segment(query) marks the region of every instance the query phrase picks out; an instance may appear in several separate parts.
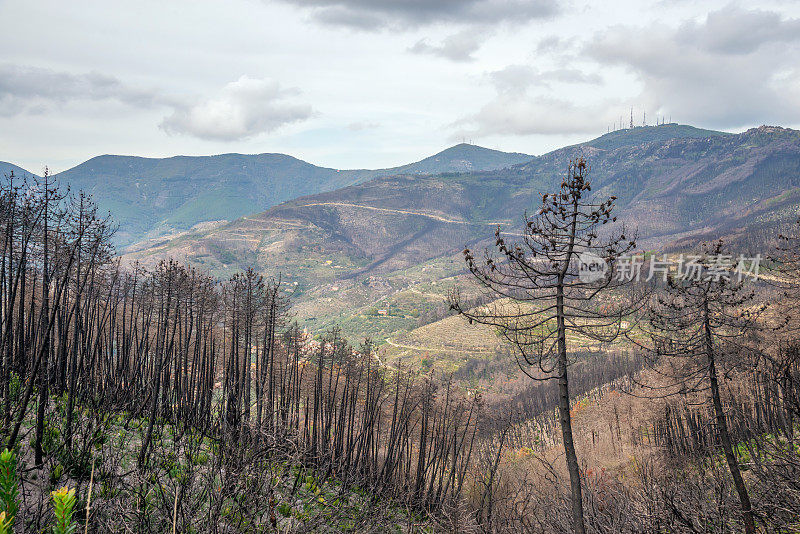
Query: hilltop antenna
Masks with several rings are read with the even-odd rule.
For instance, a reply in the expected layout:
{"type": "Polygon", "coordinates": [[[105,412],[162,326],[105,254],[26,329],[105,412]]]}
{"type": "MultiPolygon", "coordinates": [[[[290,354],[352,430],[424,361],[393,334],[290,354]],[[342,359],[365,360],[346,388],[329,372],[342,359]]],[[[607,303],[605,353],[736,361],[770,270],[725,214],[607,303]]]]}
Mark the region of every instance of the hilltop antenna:
{"type": "Polygon", "coordinates": [[[630,116],[630,129],[632,129],[634,128],[633,115],[633,107],[631,107],[630,116]]]}
{"type": "Polygon", "coordinates": [[[646,111],[643,111],[643,126],[646,126],[646,111]]]}

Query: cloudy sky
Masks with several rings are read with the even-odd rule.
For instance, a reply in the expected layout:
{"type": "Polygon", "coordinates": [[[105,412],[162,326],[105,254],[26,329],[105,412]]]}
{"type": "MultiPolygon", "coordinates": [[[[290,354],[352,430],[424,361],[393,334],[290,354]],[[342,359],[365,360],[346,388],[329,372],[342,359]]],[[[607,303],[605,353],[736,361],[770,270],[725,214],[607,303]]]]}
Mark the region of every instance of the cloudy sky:
{"type": "Polygon", "coordinates": [[[393,166],[416,160],[465,139],[487,147],[535,154],[600,135],[622,118],[627,125],[631,106],[639,124],[645,111],[650,125],[659,117],[703,127],[738,131],[764,123],[800,127],[800,1],[736,2],[677,0],[593,2],[542,0],[151,0],[122,1],[0,0],[0,157],[37,173],[46,165],[59,171],[99,154],[128,154],[157,157],[182,154],[285,152],[319,165],[340,168],[393,166]]]}

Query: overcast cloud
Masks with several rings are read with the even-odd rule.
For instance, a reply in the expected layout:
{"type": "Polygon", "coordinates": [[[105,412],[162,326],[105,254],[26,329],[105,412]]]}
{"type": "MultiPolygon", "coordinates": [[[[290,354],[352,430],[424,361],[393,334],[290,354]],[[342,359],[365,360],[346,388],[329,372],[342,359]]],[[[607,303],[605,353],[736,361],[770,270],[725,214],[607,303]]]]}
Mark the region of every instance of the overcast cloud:
{"type": "Polygon", "coordinates": [[[307,119],[312,115],[312,109],[309,105],[287,101],[299,95],[299,89],[282,89],[279,83],[273,80],[260,80],[242,76],[239,80],[227,84],[217,96],[185,105],[176,105],[173,113],[164,119],[160,126],[169,133],[185,134],[208,140],[234,141],[244,139],[263,133],[271,132],[283,125],[307,119]]]}
{"type": "Polygon", "coordinates": [[[471,61],[475,59],[473,55],[480,47],[485,37],[485,33],[476,31],[472,29],[467,29],[460,32],[445,37],[440,44],[430,44],[427,39],[421,39],[413,46],[409,48],[409,51],[419,54],[428,54],[440,57],[454,61],[471,61]]]}
{"type": "Polygon", "coordinates": [[[154,91],[128,87],[112,76],[94,72],[79,74],[7,63],[0,65],[0,116],[10,117],[21,114],[54,112],[58,106],[74,100],[116,100],[137,107],[151,107],[159,101],[159,95],[154,91]]]}
{"type": "Polygon", "coordinates": [[[597,34],[585,45],[585,53],[603,64],[624,66],[643,83],[640,99],[651,109],[659,109],[692,118],[696,121],[732,128],[749,123],[793,123],[800,119],[800,89],[797,84],[800,65],[800,20],[780,17],[778,13],[729,7],[722,10],[710,12],[704,22],[689,21],[675,29],[659,23],[644,28],[616,27],[597,34]]]}
{"type": "Polygon", "coordinates": [[[183,154],[284,152],[317,164],[340,168],[385,168],[418,160],[465,138],[491,148],[537,154],[594,137],[628,122],[631,107],[637,124],[665,118],[699,127],[739,131],[765,123],[800,128],[800,3],[781,0],[680,2],[617,0],[611,4],[580,0],[141,0],[132,2],[2,0],[0,6],[4,29],[0,36],[0,158],[37,171],[46,164],[60,171],[98,154],[119,153],[158,157],[183,154]]]}
{"type": "Polygon", "coordinates": [[[129,86],[114,77],[97,73],[74,74],[27,66],[0,64],[0,118],[21,115],[56,113],[68,103],[81,102],[115,101],[134,108],[172,109],[160,124],[161,129],[170,134],[183,134],[206,140],[236,141],[273,131],[286,124],[305,120],[313,115],[312,106],[296,101],[301,91],[296,88],[283,89],[277,81],[268,79],[254,79],[244,76],[225,85],[217,95],[206,97],[187,95],[168,95],[154,89],[145,90],[129,86]]]}
{"type": "Polygon", "coordinates": [[[556,0],[281,0],[310,12],[313,19],[322,23],[348,27],[361,30],[404,29],[441,23],[475,24],[480,25],[494,24],[500,22],[524,23],[533,19],[551,18],[561,10],[556,0]]]}

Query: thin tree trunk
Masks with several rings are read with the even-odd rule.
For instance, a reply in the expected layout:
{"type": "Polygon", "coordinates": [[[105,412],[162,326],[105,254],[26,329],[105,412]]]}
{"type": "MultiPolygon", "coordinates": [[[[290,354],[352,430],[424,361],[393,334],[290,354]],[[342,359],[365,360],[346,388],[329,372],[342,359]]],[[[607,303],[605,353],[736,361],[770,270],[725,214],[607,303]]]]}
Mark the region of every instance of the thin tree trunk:
{"type": "Polygon", "coordinates": [[[564,311],[564,295],[563,282],[558,284],[557,293],[558,363],[558,374],[559,400],[558,407],[564,448],[570,480],[573,527],[575,534],[585,534],[585,530],[580,473],[572,432],[567,368],[566,331],[564,311]]]}
{"type": "Polygon", "coordinates": [[[717,425],[727,463],[729,467],[740,502],[742,517],[747,534],[755,534],[756,530],[750,498],[737,460],[734,453],[720,396],[710,324],[708,303],[704,302],[704,328],[706,355],[708,359],[710,387],[711,395],[717,421],[717,425]]]}

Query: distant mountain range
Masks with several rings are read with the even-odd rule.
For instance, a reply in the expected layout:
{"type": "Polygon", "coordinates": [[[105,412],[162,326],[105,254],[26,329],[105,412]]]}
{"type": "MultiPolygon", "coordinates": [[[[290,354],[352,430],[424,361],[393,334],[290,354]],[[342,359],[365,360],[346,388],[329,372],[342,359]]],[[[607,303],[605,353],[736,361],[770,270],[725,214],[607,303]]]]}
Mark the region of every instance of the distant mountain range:
{"type": "MultiPolygon", "coordinates": [[[[221,220],[233,220],[245,215],[262,211],[279,203],[302,196],[329,191],[370,180],[379,176],[399,174],[430,174],[498,169],[533,159],[533,155],[503,152],[466,144],[460,144],[418,162],[395,168],[372,170],[341,170],[319,167],[284,154],[263,154],[253,155],[231,154],[196,157],[178,156],[164,159],[108,155],[96,157],[57,175],[60,182],[93,195],[103,211],[109,210],[119,225],[116,241],[118,245],[125,246],[140,240],[190,228],[198,223],[221,220]]],[[[29,173],[11,164],[0,162],[0,173],[6,174],[14,169],[16,174],[29,173]]]]}
{"type": "MultiPolygon", "coordinates": [[[[619,218],[639,231],[641,246],[652,248],[678,247],[722,233],[744,243],[795,217],[800,203],[800,132],[768,126],[735,135],[674,124],[615,131],[588,142],[563,148],[538,157],[461,144],[413,164],[382,170],[340,170],[318,167],[283,154],[239,155],[153,159],[123,156],[99,156],[57,175],[64,182],[93,194],[103,209],[109,209],[120,226],[119,244],[131,245],[132,257],[151,259],[174,254],[222,274],[253,262],[270,272],[283,272],[308,284],[404,268],[446,254],[490,235],[497,224],[513,233],[525,211],[537,207],[541,193],[557,187],[570,159],[582,155],[589,160],[595,193],[617,196],[619,218]],[[339,270],[318,269],[318,262],[340,265],[339,270]]],[[[0,172],[25,173],[20,167],[0,163],[0,172]]]]}
{"type": "Polygon", "coordinates": [[[413,326],[415,313],[441,306],[441,294],[463,268],[459,252],[466,245],[477,249],[489,244],[497,225],[512,238],[520,234],[523,213],[537,210],[543,193],[555,190],[565,175],[569,160],[582,156],[588,160],[594,193],[601,197],[617,196],[618,223],[638,230],[640,250],[684,250],[703,240],[725,237],[737,247],[753,252],[768,252],[770,239],[795,221],[800,211],[800,131],[765,126],[737,134],[704,130],[685,125],[669,124],[611,132],[586,143],[566,147],[537,157],[494,151],[471,145],[458,145],[417,163],[392,169],[340,171],[318,167],[284,155],[181,157],[158,160],[117,156],[97,157],[60,175],[63,181],[90,191],[120,222],[126,260],[151,265],[165,257],[176,257],[223,278],[252,264],[268,275],[279,275],[294,288],[296,316],[314,329],[340,324],[349,334],[384,337],[413,326]],[[384,316],[372,309],[382,301],[384,316]]]}
{"type": "Polygon", "coordinates": [[[614,132],[583,144],[563,148],[517,165],[492,171],[417,176],[405,175],[383,177],[331,191],[292,200],[255,215],[169,240],[130,255],[147,261],[173,254],[222,274],[254,262],[272,274],[280,272],[308,287],[341,279],[400,270],[446,255],[491,236],[497,224],[510,233],[518,232],[524,212],[538,207],[542,193],[556,189],[563,177],[569,160],[583,154],[590,164],[593,189],[599,196],[616,196],[620,221],[639,230],[641,248],[654,249],[685,246],[710,236],[730,235],[746,246],[757,228],[770,229],[795,217],[800,205],[800,132],[776,127],[763,127],[734,135],[677,125],[664,125],[614,132]],[[331,264],[338,269],[322,268],[331,264]]]}

